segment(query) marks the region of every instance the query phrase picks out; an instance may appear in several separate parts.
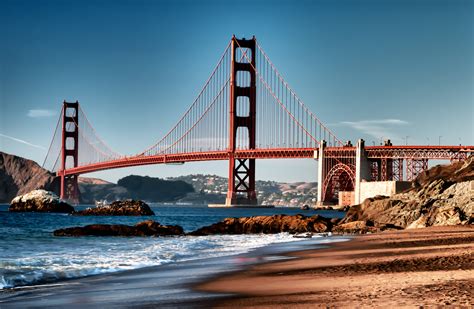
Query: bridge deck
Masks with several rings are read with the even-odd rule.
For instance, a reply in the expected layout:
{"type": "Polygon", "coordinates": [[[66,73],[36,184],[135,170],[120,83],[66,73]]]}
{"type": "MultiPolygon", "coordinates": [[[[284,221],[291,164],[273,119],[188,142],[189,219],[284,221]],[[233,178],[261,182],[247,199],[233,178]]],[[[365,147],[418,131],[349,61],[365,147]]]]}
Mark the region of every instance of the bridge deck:
{"type": "MultiPolygon", "coordinates": [[[[90,164],[64,170],[64,175],[75,175],[110,169],[155,164],[172,164],[199,161],[206,161],[229,160],[231,154],[227,151],[212,151],[208,152],[169,154],[164,155],[124,157],[120,159],[90,164]]],[[[365,149],[369,159],[387,158],[414,159],[435,159],[446,160],[455,159],[460,155],[464,156],[470,153],[474,153],[474,146],[366,146],[365,149]]],[[[317,159],[318,155],[318,148],[278,148],[274,149],[237,150],[235,153],[235,158],[248,159],[283,159],[310,158],[317,159]]],[[[348,155],[355,153],[356,147],[329,147],[325,149],[328,156],[348,155]]],[[[59,170],[58,175],[63,174],[59,170]]]]}

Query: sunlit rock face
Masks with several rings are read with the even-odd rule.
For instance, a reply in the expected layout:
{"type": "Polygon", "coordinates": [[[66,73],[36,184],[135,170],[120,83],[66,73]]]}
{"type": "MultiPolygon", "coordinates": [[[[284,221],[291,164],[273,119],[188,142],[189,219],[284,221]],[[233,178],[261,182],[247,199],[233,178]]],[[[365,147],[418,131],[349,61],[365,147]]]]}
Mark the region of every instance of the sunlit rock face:
{"type": "Polygon", "coordinates": [[[32,212],[65,213],[74,213],[74,208],[70,205],[60,200],[58,196],[51,192],[44,190],[34,190],[30,192],[16,197],[12,200],[10,204],[9,211],[14,212],[32,212]]]}
{"type": "Polygon", "coordinates": [[[369,220],[381,224],[391,224],[403,228],[418,228],[432,226],[464,225],[474,223],[474,156],[463,162],[459,162],[445,166],[436,166],[422,173],[414,182],[414,188],[410,191],[394,195],[390,197],[378,197],[367,199],[361,204],[351,208],[341,223],[369,220]]]}

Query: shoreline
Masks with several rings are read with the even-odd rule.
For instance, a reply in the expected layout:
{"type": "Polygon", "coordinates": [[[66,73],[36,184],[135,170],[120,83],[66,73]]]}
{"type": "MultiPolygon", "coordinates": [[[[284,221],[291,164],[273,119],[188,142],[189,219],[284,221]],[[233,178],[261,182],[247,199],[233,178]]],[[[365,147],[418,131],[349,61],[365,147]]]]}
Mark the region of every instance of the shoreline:
{"type": "Polygon", "coordinates": [[[69,306],[108,307],[151,307],[155,306],[206,307],[221,298],[226,298],[230,296],[226,294],[195,291],[192,287],[208,279],[229,274],[236,271],[242,271],[252,265],[288,258],[287,254],[291,251],[300,251],[309,246],[313,249],[324,246],[330,241],[346,240],[346,237],[316,237],[312,239],[269,244],[249,251],[245,253],[191,260],[116,272],[101,274],[78,278],[73,278],[42,285],[24,286],[10,289],[0,290],[0,308],[29,307],[60,307],[69,306]]]}
{"type": "Polygon", "coordinates": [[[275,243],[241,254],[187,261],[69,280],[42,286],[32,286],[0,292],[0,307],[98,307],[102,308],[131,307],[151,308],[163,306],[178,307],[257,307],[324,307],[328,306],[345,307],[411,307],[444,305],[465,306],[474,306],[470,293],[474,288],[474,225],[465,226],[435,227],[413,230],[391,231],[367,235],[321,237],[293,242],[275,243]],[[352,239],[342,242],[330,242],[335,240],[352,239]]]}
{"type": "Polygon", "coordinates": [[[194,287],[196,291],[230,294],[234,296],[216,300],[210,304],[216,307],[258,307],[324,307],[328,306],[345,307],[410,307],[447,305],[460,306],[474,306],[474,300],[471,295],[474,288],[474,225],[464,226],[432,227],[428,228],[377,233],[357,236],[349,242],[336,243],[326,249],[296,251],[289,254],[295,259],[267,263],[251,266],[243,271],[213,278],[194,287]]]}

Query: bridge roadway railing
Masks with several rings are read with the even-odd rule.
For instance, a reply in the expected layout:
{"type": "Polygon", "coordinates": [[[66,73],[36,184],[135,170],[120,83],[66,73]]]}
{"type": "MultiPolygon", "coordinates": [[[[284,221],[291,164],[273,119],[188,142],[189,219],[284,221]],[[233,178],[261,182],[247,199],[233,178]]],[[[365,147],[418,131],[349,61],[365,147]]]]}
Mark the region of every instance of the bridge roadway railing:
{"type": "MultiPolygon", "coordinates": [[[[221,151],[200,152],[145,156],[126,157],[115,160],[100,162],[68,169],[63,172],[59,171],[57,175],[75,175],[104,170],[110,169],[153,164],[168,164],[201,161],[207,161],[228,160],[230,153],[226,150],[221,151]]],[[[385,158],[390,159],[428,159],[449,160],[464,159],[470,154],[474,154],[474,146],[366,146],[365,149],[368,159],[381,159],[385,158]]],[[[259,149],[237,150],[234,154],[235,158],[248,159],[270,159],[299,158],[309,158],[318,159],[318,148],[276,148],[274,149],[259,149]]],[[[347,158],[355,156],[356,147],[328,147],[325,150],[325,158],[347,158]]]]}
{"type": "Polygon", "coordinates": [[[404,159],[422,159],[445,160],[465,159],[470,154],[474,153],[474,146],[366,146],[365,150],[369,159],[397,159],[395,158],[404,159]]]}
{"type": "MultiPolygon", "coordinates": [[[[75,175],[110,169],[144,165],[157,164],[172,164],[188,162],[228,160],[231,154],[226,150],[224,151],[199,152],[159,155],[126,157],[114,160],[89,164],[67,169],[63,172],[59,170],[58,175],[75,175]]],[[[300,158],[317,158],[317,153],[318,149],[310,148],[278,148],[274,149],[258,149],[238,150],[234,152],[234,157],[242,159],[267,159],[300,158]]]]}

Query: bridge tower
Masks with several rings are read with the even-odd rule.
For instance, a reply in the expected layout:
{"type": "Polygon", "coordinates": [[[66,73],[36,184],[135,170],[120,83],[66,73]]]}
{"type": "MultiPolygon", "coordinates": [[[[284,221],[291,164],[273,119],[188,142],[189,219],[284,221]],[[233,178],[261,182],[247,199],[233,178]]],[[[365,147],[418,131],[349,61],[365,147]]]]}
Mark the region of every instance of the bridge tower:
{"type": "Polygon", "coordinates": [[[255,70],[256,64],[256,41],[254,36],[251,40],[239,39],[233,36],[231,44],[231,65],[230,88],[229,143],[228,147],[229,157],[229,174],[228,189],[226,201],[226,206],[235,205],[257,205],[257,198],[255,188],[255,159],[243,159],[235,157],[236,143],[236,136],[238,129],[242,127],[248,129],[248,149],[255,149],[256,143],[256,74],[255,70]],[[246,100],[238,100],[239,97],[248,98],[249,105],[248,107],[249,113],[245,116],[236,114],[238,104],[242,104],[246,100]],[[250,76],[250,85],[239,85],[238,72],[248,72],[250,76]],[[236,53],[239,48],[241,53],[245,52],[252,62],[240,62],[236,60],[236,53]]]}
{"type": "Polygon", "coordinates": [[[73,103],[64,101],[63,104],[62,127],[61,162],[61,170],[59,171],[60,179],[60,198],[75,203],[79,203],[79,198],[78,175],[65,175],[64,170],[71,167],[67,165],[69,157],[72,162],[74,167],[78,166],[78,136],[79,102],[77,101],[73,103]]]}

